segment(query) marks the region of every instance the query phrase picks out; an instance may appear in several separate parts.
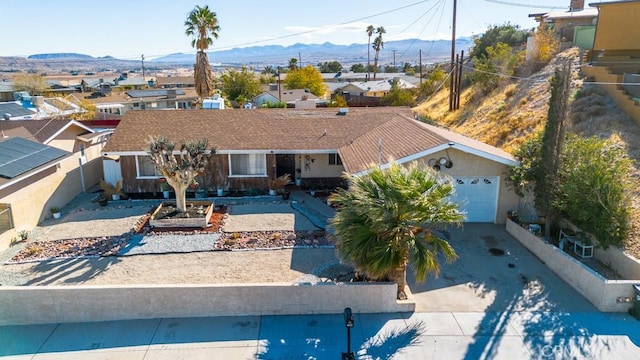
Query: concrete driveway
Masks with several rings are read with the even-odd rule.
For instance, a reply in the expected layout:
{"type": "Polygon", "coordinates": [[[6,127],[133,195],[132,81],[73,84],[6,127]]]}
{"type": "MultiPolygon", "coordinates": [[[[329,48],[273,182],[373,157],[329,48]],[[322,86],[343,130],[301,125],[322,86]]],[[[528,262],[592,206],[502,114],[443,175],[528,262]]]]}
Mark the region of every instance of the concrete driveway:
{"type": "Polygon", "coordinates": [[[408,273],[408,281],[416,302],[416,312],[451,311],[499,312],[510,311],[532,311],[593,312],[598,311],[594,306],[549,269],[537,258],[507,233],[504,225],[468,223],[462,228],[449,229],[450,242],[460,257],[452,264],[442,264],[439,277],[430,275],[424,284],[417,284],[412,273],[408,273]],[[504,255],[493,255],[489,250],[493,248],[504,251],[504,255]]]}

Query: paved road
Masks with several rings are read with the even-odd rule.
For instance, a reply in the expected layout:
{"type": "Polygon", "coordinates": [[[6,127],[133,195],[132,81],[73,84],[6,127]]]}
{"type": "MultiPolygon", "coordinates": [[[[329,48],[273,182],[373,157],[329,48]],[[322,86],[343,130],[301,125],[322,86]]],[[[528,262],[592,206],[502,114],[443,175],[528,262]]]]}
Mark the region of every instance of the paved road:
{"type": "MultiPolygon", "coordinates": [[[[154,319],[125,321],[0,327],[0,355],[4,359],[64,359],[69,360],[134,359],[340,359],[341,352],[346,351],[346,331],[342,314],[332,315],[267,316],[154,319]]],[[[352,337],[352,347],[357,359],[565,359],[640,359],[640,322],[625,314],[538,312],[493,313],[471,312],[432,312],[434,313],[356,314],[352,337]]]]}

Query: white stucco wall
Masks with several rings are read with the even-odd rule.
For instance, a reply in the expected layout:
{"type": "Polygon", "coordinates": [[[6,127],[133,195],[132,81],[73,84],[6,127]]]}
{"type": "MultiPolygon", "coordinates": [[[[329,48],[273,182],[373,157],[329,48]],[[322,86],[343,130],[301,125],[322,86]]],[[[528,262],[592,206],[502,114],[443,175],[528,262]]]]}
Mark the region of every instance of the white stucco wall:
{"type": "Polygon", "coordinates": [[[429,159],[438,159],[442,157],[449,158],[453,165],[450,169],[443,167],[440,169],[441,173],[454,177],[460,176],[499,177],[500,181],[498,191],[498,204],[496,212],[496,223],[505,223],[508,211],[518,209],[520,199],[508,186],[506,182],[506,175],[510,167],[506,165],[484,158],[455,149],[450,149],[446,151],[441,151],[416,160],[427,166],[429,159]]]}
{"type": "Polygon", "coordinates": [[[633,299],[635,294],[632,286],[638,280],[607,280],[591,269],[584,265],[555,246],[536,236],[512,221],[508,220],[506,226],[507,232],[538,257],[544,260],[545,264],[555,273],[594,305],[599,310],[605,312],[625,312],[633,305],[629,302],[620,301],[623,300],[633,299]]]}
{"type": "Polygon", "coordinates": [[[302,156],[301,177],[304,178],[326,178],[341,177],[344,171],[344,167],[341,165],[329,165],[329,154],[315,154],[310,156],[309,171],[305,167],[305,156],[302,156]]]}
{"type": "Polygon", "coordinates": [[[358,312],[414,312],[415,301],[396,301],[396,283],[356,283],[350,284],[293,285],[288,284],[189,285],[79,286],[48,286],[0,287],[0,326],[26,324],[95,321],[179,317],[266,315],[341,313],[345,307],[350,306],[358,312]]]}

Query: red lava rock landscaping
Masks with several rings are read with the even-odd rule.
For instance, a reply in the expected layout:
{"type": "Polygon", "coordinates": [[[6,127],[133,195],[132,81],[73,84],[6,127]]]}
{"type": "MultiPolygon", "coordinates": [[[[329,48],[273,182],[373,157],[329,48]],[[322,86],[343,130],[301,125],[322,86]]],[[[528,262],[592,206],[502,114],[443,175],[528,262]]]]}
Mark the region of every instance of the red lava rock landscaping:
{"type": "Polygon", "coordinates": [[[315,231],[263,231],[245,232],[223,233],[214,246],[214,250],[229,250],[252,249],[283,248],[297,246],[306,246],[317,247],[334,245],[328,234],[323,230],[317,230],[315,231]]]}
{"type": "MultiPolygon", "coordinates": [[[[130,238],[133,234],[156,235],[164,234],[185,235],[216,233],[220,232],[223,226],[227,211],[227,206],[217,206],[212,214],[209,223],[213,225],[204,229],[182,228],[169,228],[155,229],[148,226],[151,211],[140,217],[131,232],[116,236],[68,239],[51,241],[37,241],[28,244],[7,262],[12,263],[60,258],[73,258],[87,256],[116,256],[122,248],[128,244],[130,238]]],[[[334,244],[330,236],[323,230],[314,231],[260,231],[227,233],[222,232],[212,251],[220,251],[279,248],[290,248],[296,246],[321,247],[330,246],[334,244]]]]}
{"type": "Polygon", "coordinates": [[[34,242],[29,244],[10,259],[8,262],[21,262],[57,258],[73,258],[87,256],[114,256],[128,243],[130,234],[126,234],[121,236],[116,236],[92,238],[67,239],[55,241],[34,242]]]}

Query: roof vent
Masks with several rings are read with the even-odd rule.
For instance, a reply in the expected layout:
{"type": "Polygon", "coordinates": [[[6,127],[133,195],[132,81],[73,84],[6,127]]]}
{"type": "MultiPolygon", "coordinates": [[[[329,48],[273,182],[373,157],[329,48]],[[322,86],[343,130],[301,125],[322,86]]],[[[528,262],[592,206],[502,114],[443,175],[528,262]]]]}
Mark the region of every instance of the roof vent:
{"type": "Polygon", "coordinates": [[[339,115],[343,116],[347,114],[349,110],[348,108],[340,108],[337,114],[338,115],[339,115]]]}

